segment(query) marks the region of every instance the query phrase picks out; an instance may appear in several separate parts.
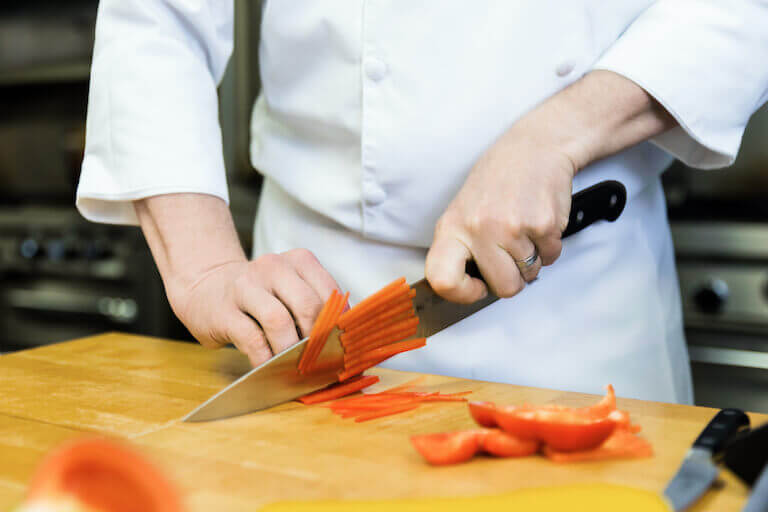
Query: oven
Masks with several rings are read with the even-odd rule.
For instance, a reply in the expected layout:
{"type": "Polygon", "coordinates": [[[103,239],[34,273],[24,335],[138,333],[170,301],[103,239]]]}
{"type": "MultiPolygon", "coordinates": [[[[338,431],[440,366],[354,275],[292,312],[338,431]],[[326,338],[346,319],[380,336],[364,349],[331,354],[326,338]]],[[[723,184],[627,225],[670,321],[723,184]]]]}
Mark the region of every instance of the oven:
{"type": "Polygon", "coordinates": [[[694,170],[677,163],[663,176],[676,254],[686,332],[693,373],[696,404],[715,407],[733,406],[755,411],[768,412],[768,107],[763,107],[752,119],[747,128],[737,162],[732,168],[709,171],[694,170]]]}

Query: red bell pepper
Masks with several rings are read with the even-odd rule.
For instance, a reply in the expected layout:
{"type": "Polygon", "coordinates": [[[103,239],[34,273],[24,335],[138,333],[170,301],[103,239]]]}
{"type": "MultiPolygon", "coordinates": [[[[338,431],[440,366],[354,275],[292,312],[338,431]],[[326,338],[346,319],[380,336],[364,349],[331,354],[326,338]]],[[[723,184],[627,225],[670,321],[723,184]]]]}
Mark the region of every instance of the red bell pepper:
{"type": "Polygon", "coordinates": [[[499,457],[521,457],[535,454],[539,449],[539,443],[535,441],[528,441],[517,438],[498,429],[474,429],[476,430],[461,431],[413,436],[411,442],[419,453],[432,465],[447,465],[468,461],[478,453],[483,452],[499,457]]]}
{"type": "Polygon", "coordinates": [[[619,427],[615,429],[612,435],[598,447],[590,450],[570,452],[557,451],[551,446],[544,446],[544,455],[554,462],[563,463],[604,460],[620,458],[636,458],[649,457],[653,455],[652,447],[646,440],[636,436],[630,428],[619,427]]]}

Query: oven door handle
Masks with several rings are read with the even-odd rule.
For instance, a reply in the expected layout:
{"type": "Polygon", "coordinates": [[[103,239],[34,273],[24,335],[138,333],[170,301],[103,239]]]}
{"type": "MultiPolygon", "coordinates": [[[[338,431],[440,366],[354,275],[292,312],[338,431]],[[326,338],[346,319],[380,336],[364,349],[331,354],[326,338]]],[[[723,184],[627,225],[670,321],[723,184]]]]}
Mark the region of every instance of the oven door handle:
{"type": "Polygon", "coordinates": [[[768,369],[768,352],[764,352],[727,348],[700,346],[688,346],[689,355],[691,362],[731,366],[760,369],[768,369]]]}
{"type": "Polygon", "coordinates": [[[15,309],[51,313],[77,314],[103,317],[111,322],[124,323],[132,323],[138,318],[139,312],[138,304],[133,298],[125,297],[98,296],[52,290],[33,290],[16,289],[6,292],[4,298],[7,305],[15,309]]]}

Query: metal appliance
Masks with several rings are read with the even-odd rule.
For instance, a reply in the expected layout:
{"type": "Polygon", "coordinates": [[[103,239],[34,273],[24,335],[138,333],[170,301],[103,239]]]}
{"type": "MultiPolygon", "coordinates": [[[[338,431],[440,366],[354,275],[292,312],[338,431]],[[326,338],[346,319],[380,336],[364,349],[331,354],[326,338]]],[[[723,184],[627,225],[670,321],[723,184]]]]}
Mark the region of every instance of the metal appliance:
{"type": "Polygon", "coordinates": [[[694,170],[677,163],[665,174],[664,181],[677,260],[686,332],[692,364],[696,404],[716,407],[738,407],[747,410],[768,412],[768,107],[763,107],[752,119],[745,134],[740,154],[734,166],[728,169],[708,171],[694,170]]]}

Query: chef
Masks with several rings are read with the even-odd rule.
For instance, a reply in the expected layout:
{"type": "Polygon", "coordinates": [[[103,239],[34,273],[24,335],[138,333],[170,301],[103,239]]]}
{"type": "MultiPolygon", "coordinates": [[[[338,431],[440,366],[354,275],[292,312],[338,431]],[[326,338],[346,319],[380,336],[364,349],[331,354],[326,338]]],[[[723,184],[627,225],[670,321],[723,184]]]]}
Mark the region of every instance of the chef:
{"type": "Polygon", "coordinates": [[[259,53],[263,88],[251,115],[252,163],[264,176],[251,261],[239,244],[228,205],[216,91],[232,49],[233,5],[225,0],[102,0],[99,5],[88,110],[86,151],[77,196],[78,210],[95,222],[140,224],[161,274],[172,309],[203,346],[216,347],[233,343],[256,365],[304,337],[333,287],[351,291],[355,302],[402,274],[411,282],[425,275],[438,293],[455,302],[473,302],[490,291],[506,298],[431,338],[428,347],[390,360],[392,368],[595,393],[611,382],[622,396],[685,403],[693,401],[673,252],[660,176],[674,157],[703,170],[732,164],[747,120],[768,96],[768,3],[764,0],[552,0],[548,1],[388,0],[270,0],[264,4],[259,53]],[[599,222],[565,241],[559,239],[568,219],[571,194],[607,178],[621,181],[628,189],[627,207],[618,222],[599,222]],[[468,259],[475,259],[488,285],[463,273],[468,259]]]}

